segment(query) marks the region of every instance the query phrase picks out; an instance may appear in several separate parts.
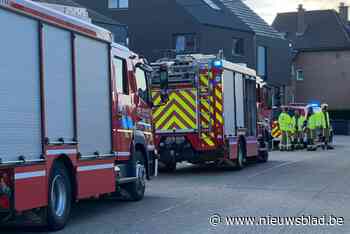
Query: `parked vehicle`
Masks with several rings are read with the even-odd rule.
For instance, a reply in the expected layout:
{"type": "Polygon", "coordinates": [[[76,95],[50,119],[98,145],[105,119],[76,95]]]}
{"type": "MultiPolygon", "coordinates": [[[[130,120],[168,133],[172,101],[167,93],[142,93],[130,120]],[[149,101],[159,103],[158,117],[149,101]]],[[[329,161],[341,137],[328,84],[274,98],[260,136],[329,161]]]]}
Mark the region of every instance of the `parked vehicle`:
{"type": "Polygon", "coordinates": [[[200,55],[186,55],[171,59],[162,59],[152,65],[154,71],[152,78],[152,92],[154,105],[153,112],[153,119],[155,127],[155,138],[156,146],[160,154],[160,162],[166,166],[167,170],[174,171],[178,162],[186,161],[196,164],[211,162],[219,164],[226,164],[240,169],[244,167],[248,159],[255,157],[264,162],[268,161],[268,152],[264,137],[258,137],[257,130],[257,76],[255,71],[239,65],[212,56],[200,55]],[[166,98],[162,97],[161,86],[166,92],[166,98]],[[167,87],[163,87],[165,79],[168,83],[167,87]]]}
{"type": "Polygon", "coordinates": [[[17,213],[29,211],[46,210],[47,224],[51,230],[63,229],[69,218],[72,202],[105,194],[124,193],[132,200],[142,200],[146,185],[145,180],[150,178],[154,170],[153,165],[155,153],[152,133],[149,82],[147,74],[150,70],[149,66],[135,54],[122,46],[112,43],[112,37],[110,32],[86,22],[70,17],[31,1],[23,0],[0,0],[0,26],[1,30],[0,45],[0,80],[0,222],[6,222],[17,213]]]}

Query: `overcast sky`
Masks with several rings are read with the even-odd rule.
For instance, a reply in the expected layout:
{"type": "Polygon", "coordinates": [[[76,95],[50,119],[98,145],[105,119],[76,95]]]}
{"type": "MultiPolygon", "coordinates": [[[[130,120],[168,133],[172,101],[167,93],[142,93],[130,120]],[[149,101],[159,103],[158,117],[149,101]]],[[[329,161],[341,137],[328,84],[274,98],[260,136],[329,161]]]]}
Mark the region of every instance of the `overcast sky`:
{"type": "Polygon", "coordinates": [[[275,17],[278,12],[287,12],[296,11],[298,4],[302,3],[305,9],[309,10],[324,9],[338,9],[340,2],[344,2],[348,5],[350,5],[350,0],[245,0],[245,2],[269,23],[271,24],[275,17]]]}

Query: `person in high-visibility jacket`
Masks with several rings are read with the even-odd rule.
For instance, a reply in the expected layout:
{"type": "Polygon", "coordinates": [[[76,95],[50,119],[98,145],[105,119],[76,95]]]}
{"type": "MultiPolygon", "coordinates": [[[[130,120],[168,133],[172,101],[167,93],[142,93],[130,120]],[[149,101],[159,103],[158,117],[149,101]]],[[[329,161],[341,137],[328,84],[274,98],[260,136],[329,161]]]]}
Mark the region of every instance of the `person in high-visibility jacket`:
{"type": "Polygon", "coordinates": [[[322,104],[321,109],[322,107],[321,118],[321,124],[323,140],[324,146],[322,146],[326,149],[333,149],[333,148],[330,144],[330,135],[331,127],[329,115],[328,110],[328,104],[322,104]]]}
{"type": "Polygon", "coordinates": [[[307,144],[308,144],[307,148],[309,151],[313,151],[317,150],[317,148],[315,144],[316,133],[318,121],[318,114],[314,112],[312,107],[309,107],[306,119],[307,121],[306,127],[307,133],[307,144]]]}
{"type": "Polygon", "coordinates": [[[290,139],[292,128],[292,119],[288,113],[286,107],[284,107],[282,108],[282,112],[279,116],[278,121],[279,127],[281,131],[281,136],[282,138],[280,144],[280,150],[282,151],[287,150],[291,150],[291,143],[290,139]]]}
{"type": "Polygon", "coordinates": [[[304,132],[303,128],[305,120],[305,117],[301,115],[300,111],[296,109],[294,115],[292,119],[293,136],[293,140],[294,148],[297,149],[302,149],[304,146],[304,132]]]}

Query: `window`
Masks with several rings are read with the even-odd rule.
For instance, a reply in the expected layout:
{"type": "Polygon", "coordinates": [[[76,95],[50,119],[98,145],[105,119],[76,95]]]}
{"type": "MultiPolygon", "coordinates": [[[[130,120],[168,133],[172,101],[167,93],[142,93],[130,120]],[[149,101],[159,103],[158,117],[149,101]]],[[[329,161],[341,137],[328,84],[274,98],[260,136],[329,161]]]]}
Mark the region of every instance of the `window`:
{"type": "Polygon", "coordinates": [[[296,75],[296,79],[299,81],[303,81],[304,79],[304,75],[303,70],[299,69],[298,71],[297,69],[296,75]]]}
{"type": "Polygon", "coordinates": [[[146,75],[145,71],[139,68],[136,68],[136,82],[138,94],[144,101],[147,101],[148,99],[148,95],[147,84],[146,75]]]}
{"type": "Polygon", "coordinates": [[[257,57],[257,67],[258,77],[259,75],[262,79],[266,79],[267,74],[267,51],[266,47],[260,46],[258,46],[257,57]]]}
{"type": "Polygon", "coordinates": [[[244,55],[244,40],[241,38],[233,38],[233,43],[232,54],[235,56],[240,56],[244,55]]]}
{"type": "Polygon", "coordinates": [[[220,6],[219,8],[212,0],[203,0],[208,6],[215,10],[220,10],[220,6]]]}
{"type": "Polygon", "coordinates": [[[108,7],[111,9],[127,9],[129,6],[129,0],[108,0],[108,7]]]}
{"type": "Polygon", "coordinates": [[[126,75],[126,62],[123,60],[116,57],[114,57],[113,62],[115,77],[115,89],[117,93],[126,94],[128,94],[129,93],[127,76],[126,75]]]}
{"type": "Polygon", "coordinates": [[[195,52],[197,49],[197,42],[196,35],[194,34],[180,34],[174,36],[175,45],[175,49],[177,53],[186,52],[195,52]]]}

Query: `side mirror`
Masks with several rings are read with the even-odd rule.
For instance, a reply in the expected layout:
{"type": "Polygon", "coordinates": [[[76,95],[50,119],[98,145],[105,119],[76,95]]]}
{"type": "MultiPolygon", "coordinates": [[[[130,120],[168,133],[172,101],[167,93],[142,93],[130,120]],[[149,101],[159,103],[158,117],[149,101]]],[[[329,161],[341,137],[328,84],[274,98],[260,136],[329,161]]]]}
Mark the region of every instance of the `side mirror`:
{"type": "Polygon", "coordinates": [[[163,103],[167,102],[169,97],[168,96],[168,90],[169,76],[168,69],[166,65],[164,65],[160,67],[160,87],[161,99],[163,103]]]}

